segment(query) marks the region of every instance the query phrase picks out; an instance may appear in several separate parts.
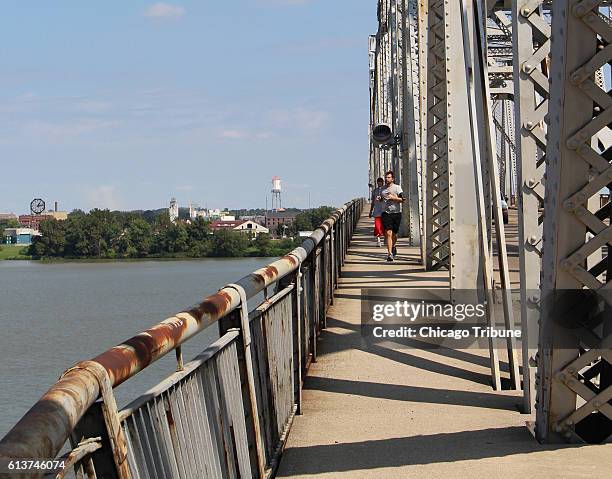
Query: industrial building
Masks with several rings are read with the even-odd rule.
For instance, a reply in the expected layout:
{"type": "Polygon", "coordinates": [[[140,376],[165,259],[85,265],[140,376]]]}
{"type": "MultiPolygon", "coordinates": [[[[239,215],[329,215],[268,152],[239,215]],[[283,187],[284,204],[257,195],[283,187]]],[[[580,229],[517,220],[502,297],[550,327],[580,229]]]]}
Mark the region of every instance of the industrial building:
{"type": "Polygon", "coordinates": [[[3,234],[3,239],[5,244],[12,244],[27,245],[31,244],[34,237],[40,235],[39,231],[31,228],[5,228],[3,234]]]}
{"type": "Polygon", "coordinates": [[[266,215],[266,222],[265,227],[271,230],[276,230],[277,227],[282,224],[283,225],[289,226],[293,224],[298,213],[297,212],[277,211],[269,211],[266,215]]]}
{"type": "Polygon", "coordinates": [[[253,221],[235,220],[229,221],[215,221],[211,223],[211,229],[214,231],[225,229],[230,229],[230,230],[248,233],[253,238],[261,234],[269,234],[269,229],[253,221]]]}

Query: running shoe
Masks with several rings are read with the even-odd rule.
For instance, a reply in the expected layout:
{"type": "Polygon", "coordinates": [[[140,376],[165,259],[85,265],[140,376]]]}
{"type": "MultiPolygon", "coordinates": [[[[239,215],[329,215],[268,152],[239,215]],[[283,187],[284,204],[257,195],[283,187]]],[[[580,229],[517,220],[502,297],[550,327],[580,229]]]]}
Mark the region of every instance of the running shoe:
{"type": "Polygon", "coordinates": [[[393,256],[392,255],[388,255],[387,259],[385,260],[388,262],[393,262],[394,260],[393,256]]]}

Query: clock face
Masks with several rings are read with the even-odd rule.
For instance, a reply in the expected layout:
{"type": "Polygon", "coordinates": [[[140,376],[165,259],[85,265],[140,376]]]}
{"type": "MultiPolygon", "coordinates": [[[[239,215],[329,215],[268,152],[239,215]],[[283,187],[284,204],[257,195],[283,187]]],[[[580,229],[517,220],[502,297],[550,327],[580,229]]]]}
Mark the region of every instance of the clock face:
{"type": "Polygon", "coordinates": [[[37,199],[32,200],[30,206],[32,213],[37,214],[44,212],[45,208],[45,202],[41,199],[37,198],[37,199]]]}

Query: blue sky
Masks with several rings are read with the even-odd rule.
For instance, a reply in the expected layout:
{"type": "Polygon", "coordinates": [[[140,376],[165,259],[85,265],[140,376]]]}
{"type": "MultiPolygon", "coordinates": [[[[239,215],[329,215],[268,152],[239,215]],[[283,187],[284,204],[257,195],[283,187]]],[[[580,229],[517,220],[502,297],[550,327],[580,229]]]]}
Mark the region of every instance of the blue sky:
{"type": "Polygon", "coordinates": [[[139,0],[106,2],[5,0],[0,25],[0,153],[2,160],[0,211],[26,212],[33,196],[60,202],[61,209],[90,208],[132,209],[164,207],[174,195],[182,206],[191,201],[210,207],[264,207],[274,174],[283,178],[284,206],[307,207],[309,192],[312,205],[342,203],[367,191],[368,62],[366,37],[376,29],[376,2],[372,0],[295,0],[171,1],[163,3],[139,0]]]}

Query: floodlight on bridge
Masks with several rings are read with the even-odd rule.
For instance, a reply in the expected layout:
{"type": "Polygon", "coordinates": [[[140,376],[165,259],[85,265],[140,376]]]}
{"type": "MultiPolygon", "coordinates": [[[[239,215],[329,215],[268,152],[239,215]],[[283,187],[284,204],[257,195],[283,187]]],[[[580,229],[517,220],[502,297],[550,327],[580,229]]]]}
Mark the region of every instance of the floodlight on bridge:
{"type": "Polygon", "coordinates": [[[372,140],[375,145],[383,147],[393,146],[397,142],[390,126],[386,124],[378,124],[373,127],[372,132],[372,140]]]}

